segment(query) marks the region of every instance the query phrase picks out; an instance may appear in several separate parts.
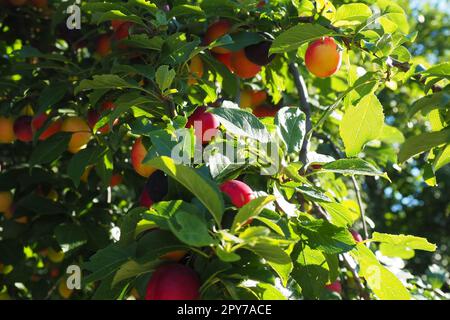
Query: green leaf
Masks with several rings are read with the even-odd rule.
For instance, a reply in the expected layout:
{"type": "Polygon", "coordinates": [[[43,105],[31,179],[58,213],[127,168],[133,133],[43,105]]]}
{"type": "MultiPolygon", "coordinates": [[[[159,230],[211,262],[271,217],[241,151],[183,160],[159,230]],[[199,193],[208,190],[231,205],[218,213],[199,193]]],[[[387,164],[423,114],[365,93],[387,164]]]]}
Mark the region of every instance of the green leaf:
{"type": "Polygon", "coordinates": [[[255,290],[257,294],[261,300],[287,300],[287,299],[277,288],[270,284],[266,283],[260,283],[262,282],[258,283],[257,288],[253,289],[254,292],[255,290]]]}
{"type": "Polygon", "coordinates": [[[80,178],[87,167],[96,163],[103,155],[105,150],[100,146],[92,146],[94,147],[89,147],[80,151],[73,156],[70,161],[68,165],[67,174],[72,180],[75,186],[78,187],[80,182],[80,178]]]}
{"type": "Polygon", "coordinates": [[[368,285],[379,299],[384,300],[409,300],[411,297],[408,291],[399,279],[387,269],[380,264],[373,252],[362,243],[358,243],[356,248],[352,251],[352,255],[359,261],[360,267],[359,274],[367,281],[368,285]]]}
{"type": "Polygon", "coordinates": [[[216,241],[210,236],[207,223],[202,215],[198,213],[198,208],[195,206],[179,200],[173,202],[176,207],[176,211],[172,215],[169,220],[169,227],[177,238],[181,241],[191,246],[198,246],[196,247],[208,246],[216,243],[216,241]]]}
{"type": "Polygon", "coordinates": [[[290,276],[291,273],[294,267],[294,266],[291,260],[289,263],[279,264],[274,262],[268,261],[268,263],[275,272],[277,273],[281,280],[282,284],[286,287],[288,283],[290,276]]]}
{"type": "Polygon", "coordinates": [[[114,276],[111,286],[113,287],[122,281],[128,279],[152,272],[156,269],[160,263],[162,262],[158,260],[154,261],[150,261],[143,264],[139,264],[139,263],[133,260],[129,260],[119,267],[117,271],[114,276]]]}
{"type": "Polygon", "coordinates": [[[329,254],[334,254],[343,253],[351,250],[354,248],[355,242],[351,234],[347,228],[338,227],[324,220],[317,220],[298,225],[301,235],[305,236],[308,240],[308,244],[312,249],[316,249],[329,254]]]}
{"type": "Polygon", "coordinates": [[[321,205],[327,212],[330,215],[331,221],[333,224],[339,227],[349,227],[359,218],[359,214],[354,212],[340,203],[321,203],[321,205]]]}
{"type": "Polygon", "coordinates": [[[306,117],[300,108],[294,107],[284,107],[277,112],[275,119],[275,123],[277,126],[277,130],[280,136],[286,145],[288,154],[295,153],[299,153],[302,147],[306,131],[305,124],[306,117]]]}
{"type": "Polygon", "coordinates": [[[82,226],[77,225],[73,224],[62,224],[57,227],[54,231],[55,237],[62,250],[65,252],[67,252],[77,248],[85,244],[89,240],[86,233],[82,226]]]}
{"type": "Polygon", "coordinates": [[[72,135],[72,133],[60,132],[37,144],[32,153],[29,161],[31,166],[42,164],[50,163],[59,158],[62,153],[67,150],[68,145],[72,135]]]}
{"type": "Polygon", "coordinates": [[[379,137],[384,124],[384,117],[382,105],[374,94],[370,94],[363,97],[356,106],[350,106],[346,109],[339,128],[340,135],[344,143],[347,156],[354,156],[358,154],[366,143],[379,137]]]}
{"type": "Polygon", "coordinates": [[[302,289],[302,293],[306,299],[315,299],[319,297],[326,284],[335,280],[334,275],[334,269],[336,268],[337,264],[332,263],[332,260],[328,259],[322,251],[313,249],[308,246],[304,246],[299,253],[292,272],[292,276],[300,286],[302,289]]]}
{"type": "Polygon", "coordinates": [[[130,35],[128,38],[121,40],[121,44],[122,44],[126,46],[130,46],[135,48],[139,48],[158,51],[161,51],[164,42],[163,38],[157,36],[150,38],[149,39],[148,35],[142,34],[133,34],[135,35],[130,35]]]}
{"type": "Polygon", "coordinates": [[[202,9],[201,7],[193,5],[185,4],[175,5],[168,13],[168,18],[184,16],[184,15],[193,16],[204,16],[205,14],[202,9]]]}
{"type": "Polygon", "coordinates": [[[99,280],[103,279],[117,270],[122,264],[128,260],[134,255],[135,251],[135,245],[127,247],[123,247],[118,244],[113,244],[98,251],[91,257],[89,261],[84,263],[83,267],[88,270],[93,272],[83,279],[86,284],[99,280]]]}
{"type": "Polygon", "coordinates": [[[393,33],[398,30],[405,34],[409,34],[409,26],[406,15],[402,7],[394,2],[390,0],[378,0],[377,5],[381,8],[382,14],[379,21],[383,28],[386,33],[393,33]]]}
{"type": "Polygon", "coordinates": [[[136,261],[141,264],[156,260],[158,260],[162,255],[179,250],[188,250],[189,248],[186,244],[182,243],[172,232],[167,231],[156,228],[149,231],[140,238],[137,244],[136,253],[136,261]]]}
{"type": "Polygon", "coordinates": [[[380,176],[388,180],[389,178],[386,173],[381,171],[372,164],[362,159],[356,158],[346,158],[330,162],[324,165],[321,169],[315,172],[322,172],[320,171],[339,173],[345,175],[359,175],[376,176],[380,176]]]}
{"type": "Polygon", "coordinates": [[[436,245],[429,242],[424,238],[408,235],[396,235],[374,232],[371,239],[368,241],[380,242],[380,249],[383,254],[387,256],[394,257],[399,257],[405,259],[411,259],[414,255],[414,250],[421,250],[433,252],[436,250],[436,245]]]}
{"type": "Polygon", "coordinates": [[[240,208],[234,219],[231,230],[235,231],[241,227],[249,219],[259,215],[266,205],[276,200],[275,196],[269,195],[270,196],[260,197],[254,199],[240,208]]]}
{"type": "Polygon", "coordinates": [[[63,84],[60,83],[56,84],[51,84],[43,89],[39,97],[38,102],[38,114],[46,111],[49,107],[54,105],[61,100],[65,95],[68,89],[68,84],[63,83],[63,84]]]}
{"type": "Polygon", "coordinates": [[[161,157],[155,158],[145,164],[150,165],[158,169],[163,171],[172,178],[179,182],[193,194],[211,213],[218,224],[221,224],[221,219],[224,209],[224,203],[222,195],[217,185],[213,181],[198,173],[195,169],[185,166],[175,164],[174,160],[168,157],[163,156],[161,157]]]}
{"type": "Polygon", "coordinates": [[[386,124],[384,124],[379,139],[380,140],[386,143],[392,144],[397,143],[403,143],[405,140],[403,133],[398,129],[392,126],[390,126],[386,124]]]}
{"type": "Polygon", "coordinates": [[[289,256],[283,249],[278,246],[271,244],[263,242],[259,242],[253,245],[247,245],[242,247],[254,252],[255,253],[269,262],[275,263],[280,265],[284,265],[292,263],[292,262],[289,256]]]}
{"type": "Polygon", "coordinates": [[[450,77],[450,62],[445,62],[443,63],[437,64],[425,70],[419,73],[425,76],[428,76],[448,78],[450,77]]]}
{"type": "Polygon", "coordinates": [[[175,70],[171,69],[169,71],[169,66],[165,65],[161,65],[157,70],[155,75],[156,81],[161,91],[161,92],[165,92],[168,89],[170,89],[170,87],[176,75],[176,74],[175,70]]]}
{"type": "Polygon", "coordinates": [[[270,49],[270,53],[283,53],[295,50],[297,50],[301,45],[322,37],[332,35],[336,35],[338,34],[334,31],[318,24],[300,24],[283,32],[274,40],[270,49]]]}
{"type": "Polygon", "coordinates": [[[351,3],[349,4],[344,4],[337,8],[333,24],[335,27],[350,26],[356,25],[360,24],[365,21],[372,15],[371,9],[366,5],[362,3],[351,3]]]}
{"type": "Polygon", "coordinates": [[[256,140],[262,143],[266,143],[270,141],[270,135],[264,125],[252,114],[243,110],[234,108],[215,108],[210,111],[218,117],[218,119],[228,132],[240,137],[248,137],[256,140]]]}
{"type": "Polygon", "coordinates": [[[145,208],[139,207],[140,208],[135,208],[128,211],[127,213],[120,221],[119,228],[120,226],[120,238],[119,243],[122,245],[129,245],[133,242],[136,230],[138,223],[141,219],[142,214],[147,210],[145,208]]]}
{"type": "Polygon", "coordinates": [[[101,89],[125,89],[129,88],[142,89],[138,85],[132,84],[127,82],[127,81],[116,75],[108,74],[102,75],[94,75],[92,80],[86,79],[81,81],[79,85],[75,88],[74,93],[77,94],[82,91],[88,90],[101,89]]]}
{"type": "Polygon", "coordinates": [[[426,115],[431,111],[435,109],[444,109],[450,107],[450,93],[443,91],[437,92],[433,94],[425,96],[415,101],[412,105],[408,110],[408,116],[411,117],[418,112],[421,111],[422,115],[426,115]]]}
{"type": "Polygon", "coordinates": [[[124,13],[119,10],[112,10],[103,14],[96,20],[97,24],[99,24],[106,21],[117,20],[121,20],[135,23],[143,26],[147,26],[146,25],[142,19],[138,16],[133,14],[128,14],[124,13]]]}
{"type": "Polygon", "coordinates": [[[443,144],[450,143],[450,130],[449,128],[436,132],[423,133],[419,135],[408,138],[405,142],[401,147],[398,156],[398,162],[402,163],[414,156],[438,146],[443,144]]]}
{"type": "Polygon", "coordinates": [[[238,51],[248,46],[259,43],[265,40],[265,38],[259,33],[243,31],[242,32],[238,32],[230,35],[232,40],[232,43],[221,46],[232,51],[238,51]]]}
{"type": "Polygon", "coordinates": [[[450,144],[447,144],[446,146],[442,148],[442,149],[438,154],[435,159],[433,165],[435,171],[439,170],[441,168],[447,164],[450,163],[450,144]]]}

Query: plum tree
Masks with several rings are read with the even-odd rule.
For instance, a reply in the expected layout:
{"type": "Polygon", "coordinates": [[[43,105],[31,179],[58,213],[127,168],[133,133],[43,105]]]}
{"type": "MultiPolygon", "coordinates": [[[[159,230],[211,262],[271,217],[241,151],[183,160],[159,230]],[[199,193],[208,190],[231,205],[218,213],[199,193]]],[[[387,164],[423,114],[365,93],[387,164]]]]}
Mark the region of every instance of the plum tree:
{"type": "Polygon", "coordinates": [[[31,116],[30,116],[25,115],[21,116],[15,120],[13,128],[14,128],[14,133],[18,140],[19,140],[23,142],[28,142],[32,141],[33,137],[32,125],[31,124],[32,120],[31,116]]]}
{"type": "Polygon", "coordinates": [[[245,79],[251,78],[258,74],[261,70],[261,66],[258,65],[250,61],[247,57],[244,49],[231,53],[231,66],[234,71],[240,78],[245,79]]]}
{"type": "MultiPolygon", "coordinates": [[[[129,35],[130,29],[133,25],[133,23],[131,22],[124,22],[115,28],[114,37],[117,40],[121,40],[127,38],[129,35]]],[[[114,26],[113,27],[114,29],[114,26]]]]}
{"type": "Polygon", "coordinates": [[[216,117],[211,113],[206,111],[206,107],[198,107],[194,112],[188,119],[186,124],[186,128],[190,128],[193,127],[197,141],[201,141],[203,145],[204,144],[210,141],[214,136],[217,132],[220,124],[216,117]]]}
{"type": "Polygon", "coordinates": [[[153,273],[147,286],[145,300],[197,300],[199,297],[200,282],[198,276],[192,269],[181,264],[175,264],[173,263],[160,266],[153,273]]]}
{"type": "Polygon", "coordinates": [[[144,177],[149,177],[152,173],[156,171],[156,168],[146,164],[143,164],[142,162],[147,154],[147,150],[143,143],[142,138],[137,138],[132,147],[131,154],[131,162],[134,169],[138,174],[144,177]]]}
{"type": "Polygon", "coordinates": [[[13,142],[16,138],[14,132],[14,122],[12,118],[2,117],[0,117],[0,143],[9,143],[13,142]]]}
{"type": "Polygon", "coordinates": [[[72,153],[76,153],[85,147],[91,138],[92,136],[91,131],[87,122],[83,118],[79,117],[67,117],[62,123],[61,127],[61,131],[67,132],[71,132],[72,134],[68,147],[68,151],[72,153]]]}
{"type": "Polygon", "coordinates": [[[153,203],[161,201],[167,194],[168,190],[168,179],[164,172],[158,170],[150,175],[141,193],[139,200],[140,205],[144,207],[150,207],[153,203]]]}
{"type": "MultiPolygon", "coordinates": [[[[230,22],[228,20],[222,19],[210,25],[207,30],[205,34],[204,41],[207,45],[213,42],[223,36],[229,33],[230,30],[232,26],[230,22]]],[[[210,50],[215,53],[222,54],[229,53],[230,51],[229,49],[222,47],[215,47],[210,50]]]]}
{"type": "Polygon", "coordinates": [[[220,190],[226,194],[230,199],[233,205],[239,208],[243,206],[255,198],[254,192],[248,185],[241,181],[237,180],[230,180],[225,182],[220,185],[220,190]]]}
{"type": "MultiPolygon", "coordinates": [[[[61,131],[62,122],[61,120],[57,120],[55,121],[51,121],[51,122],[47,127],[40,135],[38,139],[41,140],[45,140],[57,133],[57,132],[61,131]]],[[[47,122],[49,118],[48,114],[42,113],[40,114],[35,116],[32,121],[31,124],[33,132],[35,133],[44,126],[47,122]]]]}
{"type": "Polygon", "coordinates": [[[324,37],[313,42],[309,45],[306,51],[305,56],[305,64],[307,69],[313,74],[318,77],[324,78],[332,75],[338,71],[341,64],[342,54],[341,50],[338,46],[335,41],[332,37],[324,37]]]}
{"type": "Polygon", "coordinates": [[[202,77],[204,72],[203,62],[202,61],[199,55],[195,55],[191,60],[189,64],[189,74],[188,83],[189,85],[193,85],[197,83],[197,79],[202,77]]]}

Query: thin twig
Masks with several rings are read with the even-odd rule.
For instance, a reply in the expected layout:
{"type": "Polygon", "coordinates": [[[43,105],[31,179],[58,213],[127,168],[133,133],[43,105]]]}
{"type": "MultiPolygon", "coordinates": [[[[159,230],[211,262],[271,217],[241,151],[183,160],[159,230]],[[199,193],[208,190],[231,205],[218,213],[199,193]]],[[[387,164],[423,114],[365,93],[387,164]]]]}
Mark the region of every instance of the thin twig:
{"type": "Polygon", "coordinates": [[[302,146],[300,153],[300,160],[303,164],[305,169],[307,164],[307,155],[309,144],[308,133],[310,132],[312,127],[311,122],[311,109],[308,101],[309,99],[307,90],[305,82],[303,78],[299,72],[298,67],[295,63],[291,62],[289,65],[289,70],[293,77],[299,95],[300,101],[300,108],[304,113],[306,117],[305,123],[306,131],[302,146]]]}
{"type": "Polygon", "coordinates": [[[356,195],[359,208],[361,216],[361,218],[363,226],[364,236],[364,240],[368,239],[369,237],[368,231],[365,214],[365,210],[363,206],[361,194],[361,191],[358,182],[357,182],[355,177],[352,175],[351,177],[354,188],[356,195]]]}

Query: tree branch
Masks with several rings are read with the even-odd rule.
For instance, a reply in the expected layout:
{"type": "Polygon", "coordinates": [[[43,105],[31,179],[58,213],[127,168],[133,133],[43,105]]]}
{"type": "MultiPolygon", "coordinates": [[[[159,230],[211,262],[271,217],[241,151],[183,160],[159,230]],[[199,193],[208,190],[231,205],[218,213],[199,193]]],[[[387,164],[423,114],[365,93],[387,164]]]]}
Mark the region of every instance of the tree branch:
{"type": "Polygon", "coordinates": [[[365,287],[362,282],[361,278],[359,277],[358,273],[355,268],[352,267],[348,258],[346,254],[341,254],[342,257],[345,265],[351,272],[356,284],[358,287],[360,294],[360,296],[364,298],[366,300],[371,300],[370,297],[369,293],[367,292],[365,287]]]}
{"type": "Polygon", "coordinates": [[[298,66],[294,63],[292,61],[289,65],[289,70],[292,75],[294,79],[295,85],[299,95],[300,101],[300,108],[304,113],[306,117],[305,125],[306,129],[306,133],[305,135],[300,153],[300,160],[303,164],[305,169],[307,162],[307,155],[309,144],[308,134],[311,130],[312,127],[311,122],[311,111],[310,106],[308,102],[309,98],[305,82],[298,70],[298,66]]]}
{"type": "Polygon", "coordinates": [[[352,175],[351,177],[354,188],[356,194],[358,205],[360,211],[364,234],[364,240],[368,239],[369,237],[367,225],[366,221],[365,210],[363,206],[361,194],[361,191],[358,182],[357,182],[355,177],[352,175]]]}

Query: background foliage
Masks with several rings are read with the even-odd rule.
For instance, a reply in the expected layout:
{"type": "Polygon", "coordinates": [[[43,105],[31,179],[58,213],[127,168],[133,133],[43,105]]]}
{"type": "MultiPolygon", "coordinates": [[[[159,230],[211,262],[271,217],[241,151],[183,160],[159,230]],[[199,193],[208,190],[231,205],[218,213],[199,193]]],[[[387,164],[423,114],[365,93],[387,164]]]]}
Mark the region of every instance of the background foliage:
{"type": "Polygon", "coordinates": [[[114,129],[106,135],[95,134],[86,148],[75,155],[66,151],[70,134],[61,132],[42,142],[35,133],[33,141],[0,145],[0,191],[12,191],[14,198],[14,216],[0,215],[0,295],[17,299],[123,299],[129,296],[143,297],[152,271],[162,263],[161,255],[178,249],[190,252],[182,261],[200,274],[202,298],[263,299],[360,299],[447,299],[450,281],[448,272],[450,168],[448,123],[450,118],[448,84],[449,70],[449,8],[437,2],[402,1],[331,1],[276,0],[257,6],[260,1],[240,0],[111,1],[107,2],[81,1],[81,30],[67,30],[65,10],[70,2],[49,1],[49,7],[42,9],[31,5],[15,8],[0,0],[0,115],[7,117],[48,112],[53,120],[75,115],[85,118],[104,101],[114,101],[115,110],[103,112],[93,132],[107,123],[114,129]],[[260,163],[228,166],[221,156],[210,156],[208,166],[176,166],[169,157],[171,135],[186,125],[186,119],[196,107],[208,105],[232,138],[245,132],[249,139],[272,141],[282,153],[282,170],[271,176],[259,176],[260,163]],[[271,51],[277,57],[253,79],[241,80],[215,59],[209,49],[223,44],[235,51],[260,41],[262,36],[273,40],[271,51]],[[139,196],[147,181],[135,172],[130,163],[130,149],[136,138],[142,136],[149,151],[145,160],[169,176],[169,194],[149,210],[139,207],[139,196]],[[325,35],[333,35],[344,50],[341,70],[331,78],[321,79],[309,74],[302,59],[309,42],[325,35]],[[259,119],[246,110],[234,108],[243,87],[266,90],[270,107],[279,111],[277,116],[259,119]],[[240,177],[260,196],[238,211],[218,189],[220,182],[240,177]],[[115,18],[133,22],[129,37],[111,42],[112,53],[99,56],[99,38],[111,34],[111,23],[115,18]],[[231,20],[237,31],[208,46],[202,42],[207,27],[219,17],[231,20]],[[65,293],[57,288],[65,281],[65,268],[73,263],[83,267],[83,289],[65,293]],[[313,130],[305,133],[306,121],[293,67],[303,76],[307,88],[313,130]],[[369,230],[369,248],[351,238],[349,226],[364,235],[360,209],[364,209],[369,230]],[[204,72],[193,84],[188,61],[198,55],[203,60],[204,72]],[[340,296],[324,288],[338,278],[344,287],[340,296]],[[122,184],[109,186],[114,173],[123,176],[122,184]],[[310,139],[308,154],[300,151],[304,139],[310,139]],[[357,186],[361,186],[362,206],[358,206],[357,186]],[[255,218],[251,225],[241,226],[250,217],[255,218]],[[119,125],[111,126],[115,118],[120,118],[119,125]],[[264,135],[251,129],[264,128],[264,135]],[[160,230],[144,232],[157,225],[160,230]],[[244,127],[242,119],[247,119],[250,126],[244,127]]]}

